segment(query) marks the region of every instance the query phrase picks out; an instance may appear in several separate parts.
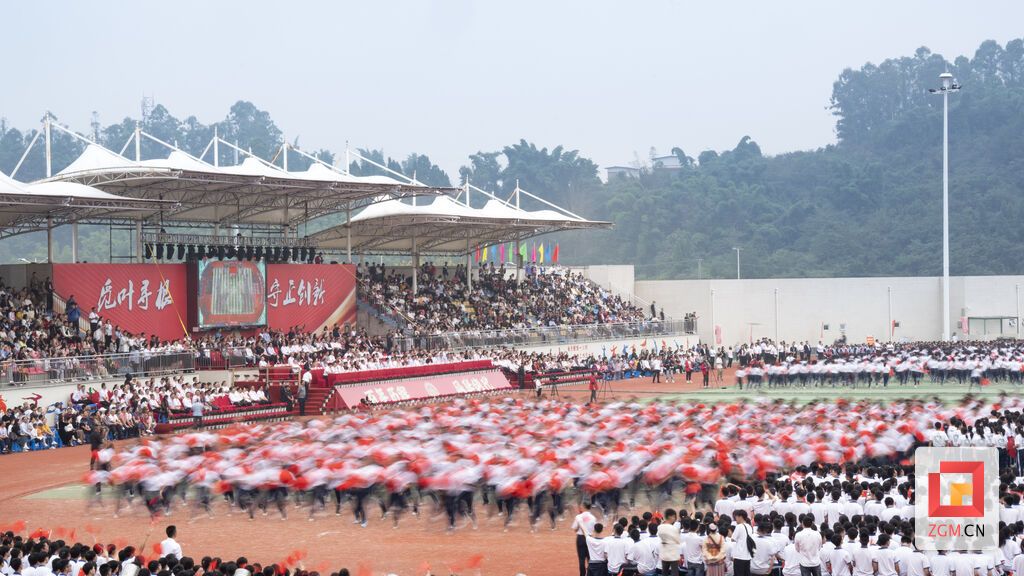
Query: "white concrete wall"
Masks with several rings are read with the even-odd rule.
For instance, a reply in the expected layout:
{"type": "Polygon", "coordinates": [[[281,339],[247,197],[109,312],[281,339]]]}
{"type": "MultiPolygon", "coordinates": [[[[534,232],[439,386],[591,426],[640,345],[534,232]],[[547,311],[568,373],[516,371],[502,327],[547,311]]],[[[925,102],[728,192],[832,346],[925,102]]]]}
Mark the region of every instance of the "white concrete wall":
{"type": "Polygon", "coordinates": [[[634,269],[634,265],[596,265],[581,267],[570,267],[572,271],[581,273],[595,283],[618,295],[627,299],[632,299],[635,295],[636,286],[634,269]]]}
{"type": "MultiPolygon", "coordinates": [[[[722,344],[728,346],[762,337],[778,338],[787,341],[833,341],[842,335],[841,325],[845,324],[845,334],[850,341],[863,342],[868,335],[883,340],[888,339],[891,288],[891,319],[900,322],[893,339],[934,340],[942,336],[941,277],[892,277],[888,278],[853,278],[639,281],[635,283],[637,296],[648,301],[655,300],[673,318],[682,318],[688,311],[698,314],[698,333],[702,341],[713,342],[714,326],[720,326],[722,344]],[[823,331],[823,324],[829,324],[829,330],[823,331]]],[[[1024,276],[951,277],[949,315],[953,333],[961,338],[965,337],[959,326],[959,317],[1000,316],[1017,318],[1020,313],[1019,286],[1024,285],[1024,276]]]]}

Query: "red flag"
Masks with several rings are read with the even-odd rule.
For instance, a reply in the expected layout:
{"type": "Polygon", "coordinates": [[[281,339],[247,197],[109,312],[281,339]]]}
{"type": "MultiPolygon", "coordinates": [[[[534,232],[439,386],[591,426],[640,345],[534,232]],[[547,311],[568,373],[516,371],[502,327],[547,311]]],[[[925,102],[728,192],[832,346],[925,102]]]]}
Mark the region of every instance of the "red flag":
{"type": "Polygon", "coordinates": [[[552,262],[557,265],[559,258],[559,245],[560,244],[556,243],[553,251],[552,258],[552,262]]]}
{"type": "Polygon", "coordinates": [[[25,530],[27,525],[25,520],[20,520],[13,523],[10,530],[17,533],[25,530]]]}

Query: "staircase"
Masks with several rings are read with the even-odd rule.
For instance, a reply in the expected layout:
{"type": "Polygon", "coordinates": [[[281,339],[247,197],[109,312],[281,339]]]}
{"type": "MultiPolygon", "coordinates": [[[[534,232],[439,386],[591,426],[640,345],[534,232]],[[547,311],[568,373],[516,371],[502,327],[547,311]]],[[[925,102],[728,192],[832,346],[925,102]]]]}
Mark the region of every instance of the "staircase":
{"type": "Polygon", "coordinates": [[[384,335],[396,329],[401,327],[394,319],[388,316],[380,314],[377,310],[362,300],[357,300],[357,325],[365,328],[371,336],[384,335]]]}
{"type": "Polygon", "coordinates": [[[333,387],[320,388],[312,387],[307,392],[307,398],[306,407],[307,415],[322,415],[327,413],[326,408],[327,400],[333,393],[333,387]]]}

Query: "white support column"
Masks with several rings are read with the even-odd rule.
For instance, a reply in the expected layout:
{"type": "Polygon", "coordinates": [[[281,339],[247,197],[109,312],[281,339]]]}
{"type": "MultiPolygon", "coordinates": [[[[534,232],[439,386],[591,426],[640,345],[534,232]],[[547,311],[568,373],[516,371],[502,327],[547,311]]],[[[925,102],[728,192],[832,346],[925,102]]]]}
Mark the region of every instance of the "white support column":
{"type": "Polygon", "coordinates": [[[346,206],[346,239],[347,259],[349,264],[353,263],[352,262],[351,235],[351,228],[350,223],[352,214],[351,211],[351,201],[346,206]]]}
{"type": "Polygon", "coordinates": [[[141,124],[137,120],[134,133],[135,161],[141,161],[141,124]]]}
{"type": "Polygon", "coordinates": [[[415,234],[412,235],[412,268],[413,292],[414,298],[418,291],[418,280],[419,256],[415,234]]]}
{"type": "Polygon", "coordinates": [[[44,120],[45,152],[46,178],[52,177],[52,154],[51,131],[51,121],[49,112],[47,112],[44,120]]]}
{"type": "Polygon", "coordinates": [[[470,291],[472,288],[472,253],[470,249],[470,241],[467,236],[466,245],[466,275],[467,287],[470,291]]]}
{"type": "Polygon", "coordinates": [[[282,165],[284,171],[288,172],[288,145],[286,140],[283,141],[282,148],[283,161],[282,165]]]}
{"type": "Polygon", "coordinates": [[[522,273],[523,261],[521,257],[521,240],[517,239],[515,245],[516,278],[517,283],[522,279],[522,273]]]}
{"type": "Polygon", "coordinates": [[[213,151],[214,159],[213,166],[219,166],[219,133],[218,128],[215,124],[214,128],[214,132],[213,151]]]}
{"type": "Polygon", "coordinates": [[[77,220],[72,222],[71,227],[71,242],[72,262],[77,263],[79,259],[78,256],[78,224],[77,220]]]}
{"type": "Polygon", "coordinates": [[[48,215],[47,220],[47,262],[53,264],[53,223],[52,216],[48,215]]]}
{"type": "Polygon", "coordinates": [[[950,302],[949,255],[949,245],[948,180],[948,98],[949,90],[944,90],[943,95],[943,219],[943,265],[942,288],[942,341],[949,341],[951,337],[950,314],[949,306],[950,302]]]}
{"type": "Polygon", "coordinates": [[[142,220],[135,220],[135,239],[136,261],[140,263],[143,262],[144,256],[143,250],[142,231],[143,227],[142,224],[142,220]]]}

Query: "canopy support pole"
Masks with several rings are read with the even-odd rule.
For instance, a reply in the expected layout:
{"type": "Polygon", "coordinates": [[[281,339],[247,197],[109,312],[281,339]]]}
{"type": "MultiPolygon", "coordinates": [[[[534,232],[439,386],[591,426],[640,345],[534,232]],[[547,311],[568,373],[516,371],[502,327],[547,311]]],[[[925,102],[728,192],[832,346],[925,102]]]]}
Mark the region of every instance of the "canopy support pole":
{"type": "Polygon", "coordinates": [[[44,121],[45,149],[45,154],[46,176],[48,178],[52,176],[52,155],[51,132],[51,121],[49,112],[47,112],[44,121]]]}
{"type": "Polygon", "coordinates": [[[516,276],[515,277],[517,282],[522,279],[522,273],[523,261],[521,255],[521,240],[517,239],[515,245],[516,276]]]}
{"type": "Polygon", "coordinates": [[[78,221],[76,220],[71,222],[71,248],[72,262],[77,264],[78,260],[78,221]]]}
{"type": "Polygon", "coordinates": [[[351,232],[351,227],[350,223],[351,219],[351,202],[346,203],[346,238],[347,260],[350,265],[352,262],[351,232]]]}
{"type": "Polygon", "coordinates": [[[134,137],[135,159],[137,161],[141,161],[141,126],[140,122],[136,122],[134,137]]]}
{"type": "Polygon", "coordinates": [[[135,222],[135,249],[136,253],[135,260],[140,263],[144,262],[143,245],[143,231],[142,220],[138,218],[135,222]]]}
{"type": "MultiPolygon", "coordinates": [[[[47,262],[53,264],[53,221],[52,216],[48,215],[47,218],[47,262]]],[[[47,139],[47,144],[49,141],[47,139]]]]}
{"type": "Polygon", "coordinates": [[[413,261],[412,259],[413,267],[412,273],[413,289],[413,297],[415,298],[418,293],[418,282],[419,260],[419,252],[418,252],[416,235],[412,234],[412,251],[413,261]]]}
{"type": "Polygon", "coordinates": [[[466,278],[467,286],[468,290],[472,290],[472,254],[470,248],[470,240],[467,235],[466,246],[466,278]]]}
{"type": "Polygon", "coordinates": [[[214,129],[213,152],[214,159],[213,165],[218,168],[219,164],[219,141],[218,128],[215,124],[214,129]]]}

